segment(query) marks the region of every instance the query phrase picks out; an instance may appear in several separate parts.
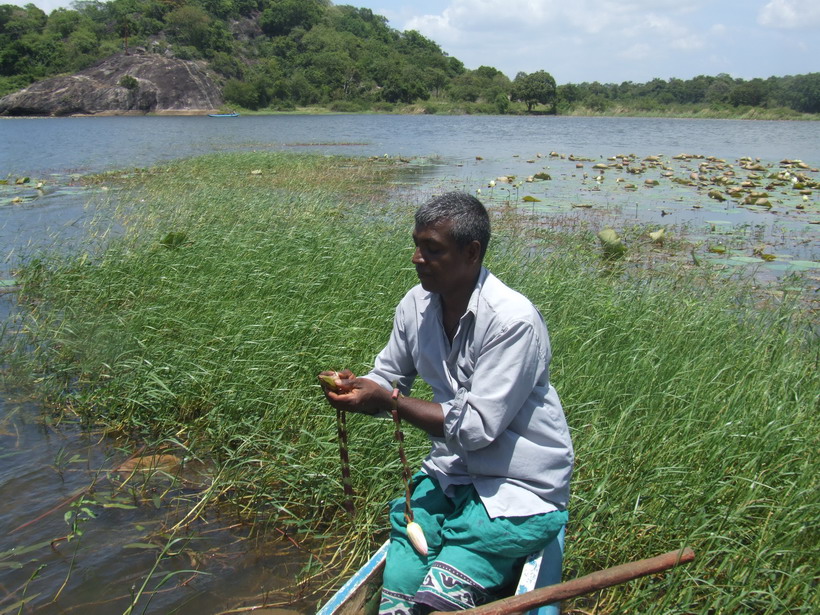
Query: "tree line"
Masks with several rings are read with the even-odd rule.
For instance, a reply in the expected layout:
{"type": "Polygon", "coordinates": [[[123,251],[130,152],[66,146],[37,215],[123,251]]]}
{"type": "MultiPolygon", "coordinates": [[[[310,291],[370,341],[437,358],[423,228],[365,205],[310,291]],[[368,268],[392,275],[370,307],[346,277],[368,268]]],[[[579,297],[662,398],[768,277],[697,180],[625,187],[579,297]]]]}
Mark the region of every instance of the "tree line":
{"type": "Polygon", "coordinates": [[[389,27],[386,19],[365,8],[335,4],[325,0],[77,0],[70,9],[59,8],[48,15],[35,6],[0,5],[0,97],[42,78],[79,71],[115,53],[158,53],[191,60],[205,60],[220,77],[226,102],[248,109],[288,109],[308,105],[323,105],[335,110],[391,109],[397,104],[448,103],[468,112],[503,113],[517,112],[564,113],[584,109],[601,114],[618,106],[649,112],[673,105],[705,105],[715,107],[784,108],[803,113],[820,113],[820,73],[750,80],[736,79],[726,75],[615,84],[587,83],[558,85],[548,71],[520,72],[512,79],[489,65],[472,70],[446,53],[435,42],[412,30],[401,32],[389,27]]]}

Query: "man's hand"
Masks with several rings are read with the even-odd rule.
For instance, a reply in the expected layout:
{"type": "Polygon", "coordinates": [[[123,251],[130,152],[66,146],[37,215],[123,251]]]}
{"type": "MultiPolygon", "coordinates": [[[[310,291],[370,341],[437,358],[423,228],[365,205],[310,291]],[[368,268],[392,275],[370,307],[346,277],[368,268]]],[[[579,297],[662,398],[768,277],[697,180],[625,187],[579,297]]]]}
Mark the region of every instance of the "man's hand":
{"type": "MultiPolygon", "coordinates": [[[[381,412],[389,412],[393,406],[391,391],[383,388],[374,381],[367,378],[356,378],[349,369],[338,371],[323,371],[318,376],[329,404],[333,407],[345,411],[371,415],[381,412]]],[[[444,437],[444,418],[441,404],[402,396],[399,401],[399,412],[402,419],[436,437],[444,437]]]]}
{"type": "Polygon", "coordinates": [[[318,376],[323,388],[328,403],[335,408],[349,412],[353,412],[371,415],[384,410],[389,410],[392,404],[390,392],[384,389],[375,382],[366,378],[357,378],[348,368],[340,371],[323,371],[318,376]]]}

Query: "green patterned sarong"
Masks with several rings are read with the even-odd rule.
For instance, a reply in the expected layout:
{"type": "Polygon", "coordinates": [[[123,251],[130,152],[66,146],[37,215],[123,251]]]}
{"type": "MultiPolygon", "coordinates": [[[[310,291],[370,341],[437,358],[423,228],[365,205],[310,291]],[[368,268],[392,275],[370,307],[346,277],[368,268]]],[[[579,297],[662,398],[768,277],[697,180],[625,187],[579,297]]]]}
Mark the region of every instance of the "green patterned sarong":
{"type": "Polygon", "coordinates": [[[453,611],[474,607],[498,597],[514,586],[526,556],[541,549],[555,538],[567,521],[567,511],[561,511],[524,517],[501,517],[490,519],[473,485],[457,486],[453,498],[447,497],[434,479],[420,472],[413,477],[414,487],[412,501],[414,520],[422,526],[428,543],[428,556],[417,554],[407,539],[403,497],[391,502],[391,542],[388,552],[379,615],[413,615],[431,610],[453,611]]]}

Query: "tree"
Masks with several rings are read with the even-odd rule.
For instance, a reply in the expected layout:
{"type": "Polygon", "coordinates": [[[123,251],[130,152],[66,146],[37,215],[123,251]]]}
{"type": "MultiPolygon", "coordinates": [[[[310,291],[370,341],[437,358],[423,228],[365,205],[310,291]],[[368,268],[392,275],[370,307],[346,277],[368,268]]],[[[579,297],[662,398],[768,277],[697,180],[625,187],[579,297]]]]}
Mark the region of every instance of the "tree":
{"type": "Polygon", "coordinates": [[[734,86],[734,80],[728,74],[720,73],[712,82],[708,87],[705,93],[705,102],[712,104],[719,104],[726,103],[734,86]]]}
{"type": "Polygon", "coordinates": [[[47,16],[43,11],[32,4],[27,4],[22,8],[11,5],[6,5],[0,6],[0,34],[7,34],[14,38],[18,38],[28,33],[39,33],[47,23],[47,16]]]}
{"type": "Polygon", "coordinates": [[[512,87],[511,96],[513,100],[524,102],[527,106],[527,111],[530,112],[535,104],[551,105],[551,112],[556,113],[556,84],[554,79],[550,74],[542,70],[529,74],[520,71],[513,82],[512,87]]]}
{"type": "Polygon", "coordinates": [[[788,95],[788,103],[790,107],[798,111],[806,113],[820,113],[820,73],[810,73],[808,74],[795,76],[792,80],[788,95]]]}
{"type": "Polygon", "coordinates": [[[765,103],[767,94],[764,82],[760,79],[754,79],[748,82],[744,82],[736,86],[729,94],[729,103],[736,107],[739,106],[761,106],[765,103]]]}
{"type": "Polygon", "coordinates": [[[168,31],[172,34],[176,43],[185,46],[191,46],[203,51],[209,41],[212,18],[202,8],[192,5],[186,5],[169,13],[165,18],[168,31]]]}
{"type": "Polygon", "coordinates": [[[458,101],[476,102],[481,99],[489,103],[497,104],[501,95],[509,103],[508,95],[511,87],[509,79],[500,71],[492,67],[482,66],[472,71],[466,71],[450,80],[449,94],[451,99],[458,101]]]}
{"type": "Polygon", "coordinates": [[[429,98],[429,94],[424,85],[424,75],[419,68],[405,65],[394,70],[388,77],[381,92],[381,96],[383,100],[394,103],[399,102],[410,104],[419,99],[426,100],[429,98]]]}
{"type": "Polygon", "coordinates": [[[227,81],[223,89],[223,94],[225,101],[249,109],[257,109],[259,106],[259,96],[257,90],[252,84],[234,79],[227,81]]]}
{"type": "Polygon", "coordinates": [[[300,27],[307,31],[320,21],[324,10],[323,4],[317,0],[270,0],[267,7],[259,17],[259,25],[268,36],[281,36],[289,34],[294,28],[300,27]]]}
{"type": "Polygon", "coordinates": [[[574,84],[565,84],[557,87],[557,96],[563,101],[570,104],[580,100],[581,96],[581,92],[579,86],[574,84]]]}

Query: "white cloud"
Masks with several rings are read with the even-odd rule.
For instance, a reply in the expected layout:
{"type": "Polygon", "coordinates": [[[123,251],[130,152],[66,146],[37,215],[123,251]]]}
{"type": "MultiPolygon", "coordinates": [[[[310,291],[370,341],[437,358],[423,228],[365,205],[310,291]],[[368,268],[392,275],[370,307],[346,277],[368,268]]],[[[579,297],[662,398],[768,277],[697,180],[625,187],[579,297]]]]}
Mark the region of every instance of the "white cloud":
{"type": "Polygon", "coordinates": [[[691,34],[670,40],[669,45],[671,48],[687,52],[698,51],[706,47],[706,43],[702,36],[694,34],[691,34]]]}
{"type": "Polygon", "coordinates": [[[631,60],[644,60],[652,55],[652,49],[649,45],[642,43],[638,43],[618,53],[618,56],[624,59],[631,60]]]}
{"type": "Polygon", "coordinates": [[[519,71],[530,72],[541,69],[549,70],[559,82],[577,80],[582,71],[586,80],[614,78],[625,72],[633,79],[640,79],[638,72],[645,72],[651,78],[667,72],[670,59],[681,62],[708,47],[708,24],[694,29],[691,18],[708,2],[704,0],[575,0],[571,2],[560,0],[453,0],[436,6],[427,5],[425,11],[400,25],[401,29],[415,29],[438,43],[444,50],[463,61],[471,69],[484,65],[495,66],[512,78],[519,71]],[[623,60],[629,60],[629,66],[624,69],[623,60]]]}
{"type": "Polygon", "coordinates": [[[70,6],[73,2],[73,0],[13,0],[11,3],[16,5],[22,7],[30,3],[33,4],[42,10],[47,14],[51,14],[56,8],[70,8],[70,6]]]}
{"type": "Polygon", "coordinates": [[[438,14],[425,14],[410,18],[404,25],[404,29],[415,29],[425,34],[434,31],[444,34],[459,32],[469,32],[472,37],[487,32],[511,31],[509,29],[522,29],[529,30],[549,25],[559,14],[560,3],[555,0],[540,1],[536,0],[507,0],[503,2],[496,0],[454,0],[438,14]]]}
{"type": "Polygon", "coordinates": [[[757,21],[761,25],[768,27],[790,29],[814,27],[820,25],[820,3],[816,0],[770,0],[759,12],[757,21]]]}

